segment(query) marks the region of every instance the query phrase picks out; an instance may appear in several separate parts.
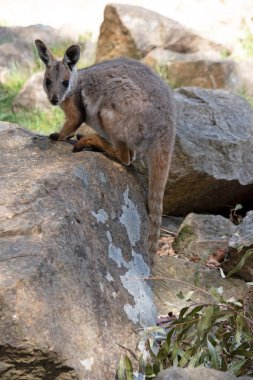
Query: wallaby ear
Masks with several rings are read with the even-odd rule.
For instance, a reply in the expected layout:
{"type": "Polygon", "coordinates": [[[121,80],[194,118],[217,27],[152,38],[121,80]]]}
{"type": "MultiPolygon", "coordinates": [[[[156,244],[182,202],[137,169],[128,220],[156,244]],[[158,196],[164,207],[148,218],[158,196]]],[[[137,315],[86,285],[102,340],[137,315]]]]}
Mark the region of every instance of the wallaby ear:
{"type": "Polygon", "coordinates": [[[52,53],[51,52],[41,40],[37,39],[36,38],[35,42],[40,59],[41,59],[46,66],[46,67],[50,66],[55,59],[52,53]]]}
{"type": "Polygon", "coordinates": [[[80,46],[78,45],[71,45],[66,51],[64,55],[63,62],[67,64],[69,66],[70,70],[76,65],[80,57],[80,46]]]}

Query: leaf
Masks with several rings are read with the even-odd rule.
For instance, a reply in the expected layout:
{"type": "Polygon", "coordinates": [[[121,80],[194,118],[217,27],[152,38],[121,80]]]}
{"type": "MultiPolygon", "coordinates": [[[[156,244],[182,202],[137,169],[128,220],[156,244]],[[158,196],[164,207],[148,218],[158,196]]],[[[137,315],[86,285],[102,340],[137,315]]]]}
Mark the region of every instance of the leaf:
{"type": "Polygon", "coordinates": [[[204,308],[204,305],[199,305],[195,307],[188,313],[187,314],[186,316],[187,318],[195,315],[204,308]]]}
{"type": "Polygon", "coordinates": [[[186,294],[184,296],[181,290],[177,295],[177,297],[181,299],[182,300],[187,301],[191,300],[191,297],[194,293],[194,291],[190,291],[186,294]]]}
{"type": "Polygon", "coordinates": [[[160,361],[156,361],[153,366],[153,371],[156,376],[163,368],[162,363],[161,365],[160,361]]]}
{"type": "Polygon", "coordinates": [[[117,374],[119,380],[125,380],[124,369],[124,360],[123,355],[121,355],[118,367],[117,374]]]}
{"type": "Polygon", "coordinates": [[[194,291],[190,291],[185,295],[184,300],[187,301],[191,300],[191,298],[194,293],[194,291]]]}
{"type": "Polygon", "coordinates": [[[226,276],[222,268],[218,267],[220,268],[218,268],[220,272],[221,278],[226,278],[226,276]]]}
{"type": "Polygon", "coordinates": [[[165,349],[167,348],[162,347],[159,351],[157,355],[157,359],[161,361],[165,360],[168,354],[168,350],[165,349]]]}
{"type": "Polygon", "coordinates": [[[177,366],[178,364],[178,354],[179,348],[177,343],[175,341],[175,344],[173,346],[172,351],[171,353],[173,362],[173,366],[177,366]]]}
{"type": "Polygon", "coordinates": [[[229,367],[228,369],[230,373],[232,373],[236,375],[240,375],[240,371],[241,369],[247,361],[247,359],[244,359],[240,360],[233,362],[232,363],[229,367]]]}
{"type": "Polygon", "coordinates": [[[228,272],[227,277],[228,278],[229,278],[234,274],[240,271],[245,264],[246,260],[252,255],[253,251],[253,249],[248,249],[250,250],[247,250],[245,254],[242,257],[239,262],[232,270],[228,272]]]}
{"type": "Polygon", "coordinates": [[[207,307],[200,318],[198,322],[198,333],[201,339],[202,338],[203,338],[205,332],[211,328],[212,324],[212,318],[214,311],[214,307],[212,306],[208,306],[210,307],[207,307]]]}
{"type": "Polygon", "coordinates": [[[190,358],[191,358],[194,351],[194,347],[191,347],[187,349],[184,353],[179,362],[179,367],[184,368],[188,362],[190,358]]]}
{"type": "Polygon", "coordinates": [[[232,301],[231,303],[234,305],[239,306],[241,309],[243,306],[243,305],[242,301],[232,301]]]}
{"type": "Polygon", "coordinates": [[[132,364],[130,360],[126,354],[125,356],[121,355],[121,356],[118,369],[117,374],[119,380],[133,380],[133,371],[132,364]]]}
{"type": "Polygon", "coordinates": [[[193,368],[199,366],[199,361],[202,355],[202,351],[201,347],[199,347],[195,354],[194,354],[188,364],[188,367],[193,368]]]}
{"type": "Polygon", "coordinates": [[[153,366],[152,365],[148,363],[145,370],[146,379],[154,378],[155,376],[155,374],[153,370],[153,366]]]}
{"type": "Polygon", "coordinates": [[[236,330],[235,339],[237,344],[240,344],[241,342],[242,336],[242,332],[244,324],[244,319],[241,315],[237,315],[236,318],[236,330]]]}
{"type": "Polygon", "coordinates": [[[237,211],[243,208],[242,204],[236,204],[235,209],[234,207],[234,211],[237,211]]]}
{"type": "Polygon", "coordinates": [[[181,320],[186,312],[189,308],[190,307],[185,307],[181,309],[180,312],[178,319],[179,320],[181,320]]]}
{"type": "Polygon", "coordinates": [[[126,376],[126,380],[133,380],[133,371],[132,364],[130,360],[126,354],[125,359],[125,368],[126,376]]]}
{"type": "Polygon", "coordinates": [[[175,331],[175,328],[171,328],[167,335],[166,340],[166,341],[168,344],[169,346],[171,343],[171,339],[175,331]]]}
{"type": "Polygon", "coordinates": [[[153,345],[153,340],[154,339],[151,338],[147,339],[146,344],[146,348],[149,353],[151,358],[154,360],[156,359],[156,355],[153,351],[152,349],[153,345]]]}
{"type": "Polygon", "coordinates": [[[249,351],[241,349],[236,349],[238,350],[234,350],[231,354],[233,356],[240,356],[244,357],[251,358],[253,357],[253,351],[249,351]]]}
{"type": "Polygon", "coordinates": [[[226,302],[224,298],[220,295],[223,293],[223,287],[216,288],[212,287],[209,291],[209,292],[212,296],[215,301],[219,303],[224,303],[226,302]]]}
{"type": "Polygon", "coordinates": [[[181,290],[177,295],[178,298],[182,300],[184,299],[184,296],[181,290]]]}
{"type": "Polygon", "coordinates": [[[211,359],[212,364],[212,368],[218,369],[220,368],[219,359],[217,352],[217,350],[215,346],[211,343],[209,339],[207,339],[207,344],[211,359]]]}
{"type": "Polygon", "coordinates": [[[194,276],[194,285],[197,287],[199,287],[200,281],[200,273],[199,269],[195,271],[194,276]]]}
{"type": "Polygon", "coordinates": [[[227,312],[222,315],[223,316],[216,315],[215,324],[216,324],[227,321],[228,320],[231,318],[231,313],[227,312]]]}

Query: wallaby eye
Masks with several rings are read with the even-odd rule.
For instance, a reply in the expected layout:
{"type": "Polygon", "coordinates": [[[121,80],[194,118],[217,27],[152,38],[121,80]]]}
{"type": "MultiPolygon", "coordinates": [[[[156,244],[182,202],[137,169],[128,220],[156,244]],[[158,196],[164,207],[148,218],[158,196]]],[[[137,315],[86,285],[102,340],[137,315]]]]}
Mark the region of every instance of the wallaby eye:
{"type": "Polygon", "coordinates": [[[62,84],[66,89],[69,85],[69,80],[64,80],[62,83],[62,84]]]}
{"type": "Polygon", "coordinates": [[[53,82],[48,78],[46,78],[45,82],[46,86],[48,86],[53,82]]]}

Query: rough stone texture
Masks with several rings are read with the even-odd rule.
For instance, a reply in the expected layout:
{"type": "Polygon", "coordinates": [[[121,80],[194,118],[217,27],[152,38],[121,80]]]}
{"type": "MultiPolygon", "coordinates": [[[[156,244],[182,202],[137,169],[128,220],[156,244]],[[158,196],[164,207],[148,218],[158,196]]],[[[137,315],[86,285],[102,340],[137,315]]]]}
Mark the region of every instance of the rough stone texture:
{"type": "Polygon", "coordinates": [[[136,326],[155,324],[155,310],[149,286],[141,278],[149,275],[148,259],[146,255],[148,220],[146,209],[146,195],[140,185],[140,180],[134,171],[108,159],[103,154],[92,152],[71,153],[71,144],[64,142],[54,143],[46,137],[40,137],[16,126],[0,123],[0,177],[0,262],[0,377],[6,380],[32,380],[47,379],[68,380],[76,379],[95,380],[100,379],[111,380],[115,375],[115,370],[122,350],[117,343],[134,349],[135,339],[131,333],[136,326]]]}
{"type": "Polygon", "coordinates": [[[60,35],[58,31],[52,27],[41,25],[34,25],[27,27],[0,27],[0,66],[6,67],[10,67],[10,68],[14,65],[26,66],[30,67],[34,65],[34,60],[35,56],[34,54],[35,50],[33,45],[36,38],[42,39],[46,44],[54,42],[54,45],[58,43],[63,42],[66,37],[64,34],[60,35]]]}
{"type": "Polygon", "coordinates": [[[237,62],[236,66],[237,86],[237,90],[248,95],[252,97],[253,95],[253,80],[252,76],[253,68],[253,59],[249,60],[249,59],[246,60],[237,62]]]}
{"type": "MultiPolygon", "coordinates": [[[[249,249],[253,249],[253,211],[249,211],[243,220],[241,224],[237,226],[234,233],[229,240],[228,245],[228,251],[225,259],[223,263],[223,268],[227,271],[231,270],[238,264],[242,257],[249,249]],[[241,251],[239,247],[243,247],[241,251]]],[[[238,276],[246,281],[253,281],[253,254],[246,260],[244,265],[241,270],[236,273],[236,276],[238,276]]]]}
{"type": "Polygon", "coordinates": [[[190,212],[213,213],[221,214],[229,212],[229,206],[239,203],[243,203],[244,207],[252,208],[253,174],[253,110],[246,100],[239,96],[222,90],[209,90],[197,88],[182,88],[174,92],[178,108],[177,134],[171,169],[164,200],[165,212],[171,215],[185,215],[190,212]]]}
{"type": "Polygon", "coordinates": [[[219,88],[230,89],[235,89],[237,83],[236,72],[236,63],[232,60],[226,59],[222,59],[219,53],[214,51],[206,52],[201,53],[201,52],[185,54],[181,53],[177,53],[164,49],[158,48],[151,51],[142,61],[161,71],[163,75],[173,87],[192,86],[215,89],[219,88]]]}
{"type": "Polygon", "coordinates": [[[213,253],[218,250],[227,248],[229,239],[237,227],[229,220],[219,215],[207,215],[190,213],[186,217],[180,227],[173,246],[177,253],[185,256],[186,257],[190,257],[194,256],[199,258],[203,262],[213,253]]]}
{"type": "Polygon", "coordinates": [[[15,112],[19,111],[21,109],[32,110],[36,108],[43,110],[49,110],[53,108],[50,104],[43,88],[43,84],[44,72],[39,72],[34,74],[27,82],[19,93],[14,100],[13,104],[13,108],[15,112]]]}
{"type": "Polygon", "coordinates": [[[225,47],[200,36],[195,32],[183,26],[177,22],[152,11],[139,7],[121,4],[110,4],[105,7],[104,16],[104,20],[100,29],[100,33],[98,41],[96,59],[99,61],[119,56],[128,56],[134,58],[141,58],[148,54],[154,47],[162,47],[173,51],[185,53],[200,51],[204,51],[212,49],[219,51],[226,51],[225,47]]]}
{"type": "Polygon", "coordinates": [[[251,380],[252,378],[248,376],[237,377],[229,373],[227,373],[213,369],[207,368],[170,368],[159,373],[155,380],[197,380],[201,379],[206,380],[234,380],[238,379],[243,380],[251,380]]]}
{"type": "Polygon", "coordinates": [[[213,50],[203,51],[199,51],[192,53],[184,53],[176,52],[171,50],[165,49],[162,47],[158,47],[151,50],[142,60],[145,63],[149,65],[154,67],[160,64],[165,66],[168,61],[185,60],[190,60],[194,61],[201,60],[211,60],[215,61],[220,60],[222,56],[220,52],[213,50]]]}
{"type": "Polygon", "coordinates": [[[196,302],[206,303],[209,302],[213,302],[212,297],[203,292],[197,291],[195,287],[196,285],[204,290],[208,290],[212,287],[223,287],[223,294],[226,299],[233,297],[237,299],[243,296],[248,290],[248,289],[244,281],[236,278],[226,279],[221,278],[219,270],[210,269],[199,264],[184,260],[180,258],[165,256],[162,257],[156,256],[154,260],[154,266],[152,272],[153,276],[157,278],[156,280],[152,280],[152,287],[155,297],[155,302],[159,314],[167,315],[169,311],[177,315],[182,308],[189,305],[189,303],[177,297],[177,294],[181,291],[185,295],[190,291],[194,290],[194,293],[191,298],[196,302]]]}

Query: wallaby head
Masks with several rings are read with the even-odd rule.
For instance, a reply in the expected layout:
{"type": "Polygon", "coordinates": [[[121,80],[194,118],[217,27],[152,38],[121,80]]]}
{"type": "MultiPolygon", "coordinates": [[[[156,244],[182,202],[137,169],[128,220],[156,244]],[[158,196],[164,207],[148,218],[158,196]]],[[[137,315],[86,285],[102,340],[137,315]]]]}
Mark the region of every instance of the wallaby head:
{"type": "Polygon", "coordinates": [[[80,45],[71,45],[66,51],[62,60],[58,61],[53,55],[52,53],[42,41],[37,39],[35,42],[38,52],[40,58],[46,67],[43,86],[48,98],[52,105],[60,105],[68,96],[72,94],[75,89],[77,82],[77,72],[76,65],[80,57],[80,45]]]}

